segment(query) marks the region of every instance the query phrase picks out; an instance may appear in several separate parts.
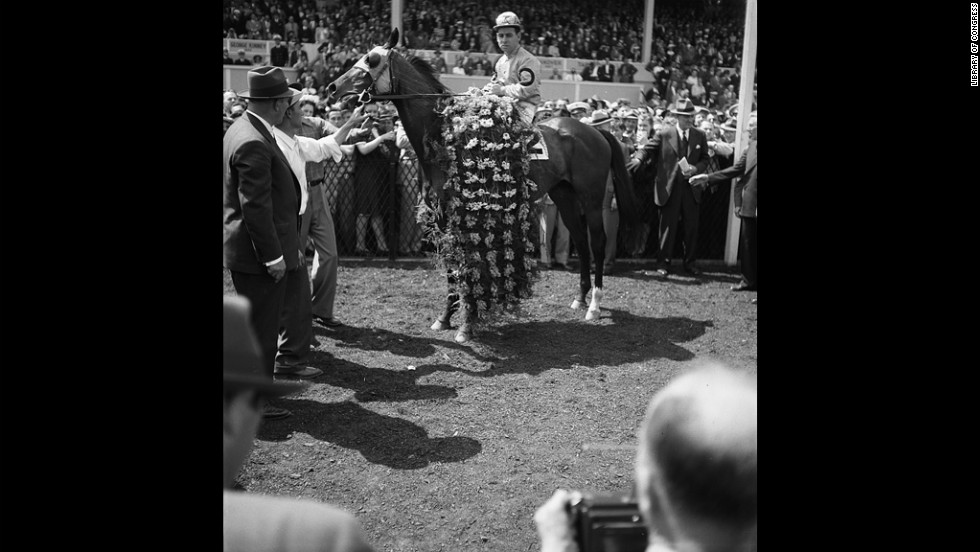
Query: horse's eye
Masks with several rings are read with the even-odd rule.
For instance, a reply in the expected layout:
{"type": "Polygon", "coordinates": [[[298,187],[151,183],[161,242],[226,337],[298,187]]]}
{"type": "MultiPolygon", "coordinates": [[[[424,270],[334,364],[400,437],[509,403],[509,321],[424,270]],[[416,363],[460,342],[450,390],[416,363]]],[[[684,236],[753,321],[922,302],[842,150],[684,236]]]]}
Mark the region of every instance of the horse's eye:
{"type": "Polygon", "coordinates": [[[372,53],[368,55],[367,64],[372,68],[377,67],[381,60],[380,55],[376,53],[372,53]]]}

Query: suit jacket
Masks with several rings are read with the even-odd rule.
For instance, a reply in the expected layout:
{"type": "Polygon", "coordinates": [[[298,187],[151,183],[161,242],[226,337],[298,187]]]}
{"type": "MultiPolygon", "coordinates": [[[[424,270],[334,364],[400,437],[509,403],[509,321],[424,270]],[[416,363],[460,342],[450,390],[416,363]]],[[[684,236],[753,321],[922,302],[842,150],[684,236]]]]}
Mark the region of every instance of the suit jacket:
{"type": "Polygon", "coordinates": [[[263,495],[237,491],[224,490],[223,518],[224,552],[373,552],[361,525],[350,513],[326,504],[308,500],[263,495]]]}
{"type": "MultiPolygon", "coordinates": [[[[641,168],[656,158],[655,203],[659,206],[664,206],[675,186],[689,186],[688,178],[684,177],[678,163],[681,158],[686,157],[688,162],[698,169],[691,175],[705,172],[708,161],[708,148],[706,136],[701,130],[692,127],[688,131],[688,148],[686,152],[680,152],[680,137],[676,125],[663,126],[637,153],[636,157],[641,160],[641,168]]],[[[700,203],[702,189],[695,186],[692,190],[696,202],[700,203]]]]}
{"type": "Polygon", "coordinates": [[[598,80],[605,82],[612,82],[615,71],[615,65],[606,65],[604,64],[599,66],[598,71],[598,80]]]}
{"type": "Polygon", "coordinates": [[[268,129],[250,113],[246,112],[225,132],[223,144],[223,181],[224,267],[235,271],[257,274],[266,274],[265,263],[283,256],[288,270],[299,266],[300,184],[268,129]]]}
{"type": "Polygon", "coordinates": [[[736,177],[741,177],[735,187],[734,200],[736,210],[742,217],[757,218],[757,141],[753,139],[734,165],[726,169],[708,175],[708,183],[711,184],[736,177]]]}

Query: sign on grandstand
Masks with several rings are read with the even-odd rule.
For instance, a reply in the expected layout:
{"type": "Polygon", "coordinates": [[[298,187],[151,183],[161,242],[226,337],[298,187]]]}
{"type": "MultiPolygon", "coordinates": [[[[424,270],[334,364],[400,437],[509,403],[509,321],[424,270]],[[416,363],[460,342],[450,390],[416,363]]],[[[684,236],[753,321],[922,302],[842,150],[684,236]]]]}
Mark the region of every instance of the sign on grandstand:
{"type": "Polygon", "coordinates": [[[251,62],[253,56],[257,54],[262,55],[265,60],[268,61],[270,52],[270,46],[274,42],[262,40],[230,39],[224,39],[224,48],[228,49],[230,55],[233,59],[237,59],[238,52],[243,49],[246,54],[246,58],[251,62]]]}

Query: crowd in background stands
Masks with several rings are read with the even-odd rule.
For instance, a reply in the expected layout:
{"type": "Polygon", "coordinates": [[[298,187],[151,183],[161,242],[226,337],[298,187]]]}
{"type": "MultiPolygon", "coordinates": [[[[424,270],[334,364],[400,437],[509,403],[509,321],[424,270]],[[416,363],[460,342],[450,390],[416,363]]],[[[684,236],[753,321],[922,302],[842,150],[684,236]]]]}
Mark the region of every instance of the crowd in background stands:
{"type": "MultiPolygon", "coordinates": [[[[340,0],[333,6],[317,8],[315,0],[280,0],[251,2],[231,0],[224,3],[224,37],[269,40],[280,37],[283,56],[270,60],[246,60],[241,52],[237,58],[225,51],[225,63],[248,65],[274,64],[296,68],[304,85],[307,76],[313,76],[312,88],[319,91],[371,48],[386,41],[390,30],[390,3],[386,0],[360,1],[340,0]],[[307,60],[301,43],[321,45],[322,59],[307,60]]],[[[698,106],[725,108],[736,102],[740,75],[744,13],[737,3],[730,9],[677,8],[657,3],[650,62],[644,68],[654,75],[656,92],[669,103],[688,96],[698,106]]],[[[586,68],[543,77],[554,79],[617,82],[632,82],[642,51],[644,0],[627,0],[617,3],[598,3],[591,0],[544,0],[519,9],[524,28],[522,43],[535,56],[575,58],[591,60],[586,68]],[[610,73],[602,68],[611,62],[626,62],[610,73]]],[[[484,3],[460,0],[406,0],[403,11],[403,41],[408,50],[455,50],[469,53],[455,68],[439,64],[437,71],[470,75],[489,74],[493,70],[486,65],[486,54],[499,54],[492,32],[492,18],[501,11],[513,9],[507,2],[484,3]]]]}

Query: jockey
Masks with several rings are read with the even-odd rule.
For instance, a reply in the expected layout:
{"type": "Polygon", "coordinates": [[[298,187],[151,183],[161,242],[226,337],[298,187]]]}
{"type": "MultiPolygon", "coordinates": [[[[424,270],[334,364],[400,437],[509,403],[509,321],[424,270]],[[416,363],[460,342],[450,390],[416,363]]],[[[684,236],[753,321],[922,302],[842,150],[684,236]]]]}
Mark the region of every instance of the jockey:
{"type": "Polygon", "coordinates": [[[522,118],[528,125],[532,125],[537,106],[541,98],[539,91],[541,75],[541,63],[537,58],[521,46],[520,41],[522,30],[521,22],[515,13],[508,11],[500,14],[496,19],[494,29],[499,46],[504,54],[496,61],[493,78],[485,88],[488,92],[501,96],[509,96],[517,100],[516,106],[522,118]]]}

